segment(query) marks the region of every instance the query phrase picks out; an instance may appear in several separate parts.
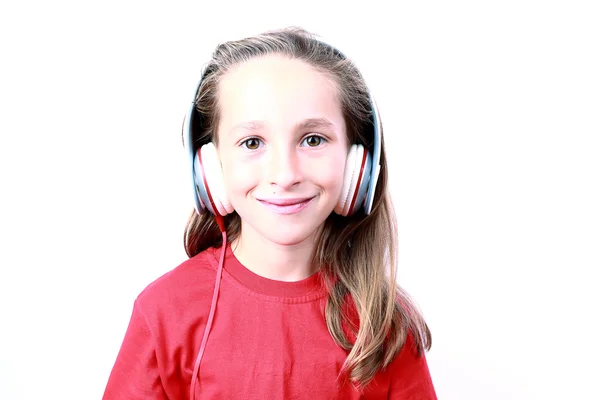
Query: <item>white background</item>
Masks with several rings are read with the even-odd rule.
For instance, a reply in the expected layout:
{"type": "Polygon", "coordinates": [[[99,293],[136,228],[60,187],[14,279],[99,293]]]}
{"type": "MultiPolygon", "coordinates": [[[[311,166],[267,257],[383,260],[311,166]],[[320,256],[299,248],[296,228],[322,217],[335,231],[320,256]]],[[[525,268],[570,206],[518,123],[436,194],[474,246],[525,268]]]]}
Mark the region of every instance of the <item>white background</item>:
{"type": "Polygon", "coordinates": [[[37,1],[3,2],[0,8],[0,399],[100,399],[126,328],[134,299],[146,285],[184,260],[182,233],[192,202],[180,134],[181,124],[203,65],[219,42],[294,24],[315,32],[353,58],[366,75],[380,107],[390,161],[392,193],[398,213],[400,233],[400,281],[420,305],[433,332],[433,349],[427,356],[439,399],[600,399],[598,271],[600,267],[600,15],[596,1],[429,1],[390,3],[375,0],[358,3],[317,1],[286,2],[126,1],[37,1]]]}

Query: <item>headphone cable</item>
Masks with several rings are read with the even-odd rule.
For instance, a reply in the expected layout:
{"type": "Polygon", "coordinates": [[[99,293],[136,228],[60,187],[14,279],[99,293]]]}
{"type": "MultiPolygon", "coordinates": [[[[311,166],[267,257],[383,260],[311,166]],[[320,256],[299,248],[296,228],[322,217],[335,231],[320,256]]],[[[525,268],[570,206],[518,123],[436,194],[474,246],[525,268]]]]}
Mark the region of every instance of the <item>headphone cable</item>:
{"type": "Polygon", "coordinates": [[[222,246],[219,264],[217,271],[212,301],[208,319],[199,351],[197,356],[191,380],[190,393],[190,399],[195,400],[195,389],[199,371],[200,365],[206,345],[212,324],[216,307],[219,291],[226,247],[226,234],[223,217],[217,213],[216,218],[222,234],[222,246]]]}

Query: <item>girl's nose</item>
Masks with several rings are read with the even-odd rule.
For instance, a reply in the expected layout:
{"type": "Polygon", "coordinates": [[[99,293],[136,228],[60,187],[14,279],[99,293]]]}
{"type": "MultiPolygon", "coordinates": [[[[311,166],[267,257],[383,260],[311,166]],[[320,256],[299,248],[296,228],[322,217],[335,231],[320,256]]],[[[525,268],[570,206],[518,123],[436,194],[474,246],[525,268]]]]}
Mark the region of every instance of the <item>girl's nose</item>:
{"type": "Polygon", "coordinates": [[[301,178],[301,170],[298,156],[296,153],[295,149],[291,149],[286,146],[280,146],[272,148],[268,158],[269,160],[266,164],[266,169],[265,173],[270,184],[279,186],[284,189],[290,188],[300,182],[301,178]]]}

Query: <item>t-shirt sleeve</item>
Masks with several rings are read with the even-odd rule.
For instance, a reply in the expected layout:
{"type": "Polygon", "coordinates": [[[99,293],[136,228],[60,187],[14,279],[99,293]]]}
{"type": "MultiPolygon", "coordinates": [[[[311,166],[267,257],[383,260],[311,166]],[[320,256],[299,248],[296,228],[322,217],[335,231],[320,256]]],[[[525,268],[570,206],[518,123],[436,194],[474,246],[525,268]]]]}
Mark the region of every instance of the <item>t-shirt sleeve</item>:
{"type": "Polygon", "coordinates": [[[163,400],[168,399],[163,388],[157,362],[155,342],[143,312],[138,301],[135,301],[130,322],[116,360],[112,370],[102,400],[125,399],[163,400]]]}
{"type": "Polygon", "coordinates": [[[404,346],[391,365],[392,371],[388,400],[437,400],[436,394],[430,374],[425,355],[424,353],[419,356],[416,348],[414,338],[409,333],[404,346]]]}

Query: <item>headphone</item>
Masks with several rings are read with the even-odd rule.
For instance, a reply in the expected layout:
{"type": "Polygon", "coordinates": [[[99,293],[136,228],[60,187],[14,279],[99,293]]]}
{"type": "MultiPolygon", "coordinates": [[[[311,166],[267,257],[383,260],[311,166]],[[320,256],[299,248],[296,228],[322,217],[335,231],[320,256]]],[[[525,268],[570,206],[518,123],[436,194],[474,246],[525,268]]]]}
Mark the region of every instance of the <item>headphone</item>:
{"type": "MultiPolygon", "coordinates": [[[[193,99],[183,124],[182,131],[184,146],[188,157],[193,187],[195,210],[197,214],[207,211],[214,214],[223,238],[220,257],[210,311],[204,333],[193,370],[190,387],[190,399],[195,400],[195,391],[200,365],[210,332],[216,308],[223,268],[227,238],[223,217],[235,211],[226,195],[220,162],[215,145],[211,142],[200,144],[195,143],[195,133],[201,130],[202,116],[196,109],[196,99],[202,83],[211,71],[206,66],[195,91],[193,99]]],[[[371,111],[369,118],[373,128],[372,143],[367,150],[362,144],[353,144],[349,150],[346,163],[341,194],[333,212],[343,216],[352,215],[362,208],[367,215],[371,213],[380,167],[381,141],[381,127],[377,107],[369,93],[371,111]]],[[[342,59],[347,58],[334,47],[323,43],[342,59]]]]}
{"type": "MultiPolygon", "coordinates": [[[[208,72],[205,67],[188,112],[184,120],[183,129],[184,146],[188,155],[192,181],[196,213],[199,214],[205,210],[217,216],[224,216],[234,211],[225,193],[225,187],[219,160],[215,145],[211,142],[205,143],[198,146],[195,142],[195,132],[199,131],[198,126],[202,126],[202,116],[196,109],[196,97],[208,72]]],[[[342,191],[333,212],[343,216],[353,215],[362,207],[367,215],[371,212],[380,169],[381,139],[381,133],[380,122],[377,108],[370,94],[369,96],[371,111],[369,118],[373,127],[373,142],[369,149],[365,149],[362,144],[354,144],[350,147],[346,161],[342,191]]],[[[327,44],[342,59],[346,58],[340,51],[327,44]]]]}

